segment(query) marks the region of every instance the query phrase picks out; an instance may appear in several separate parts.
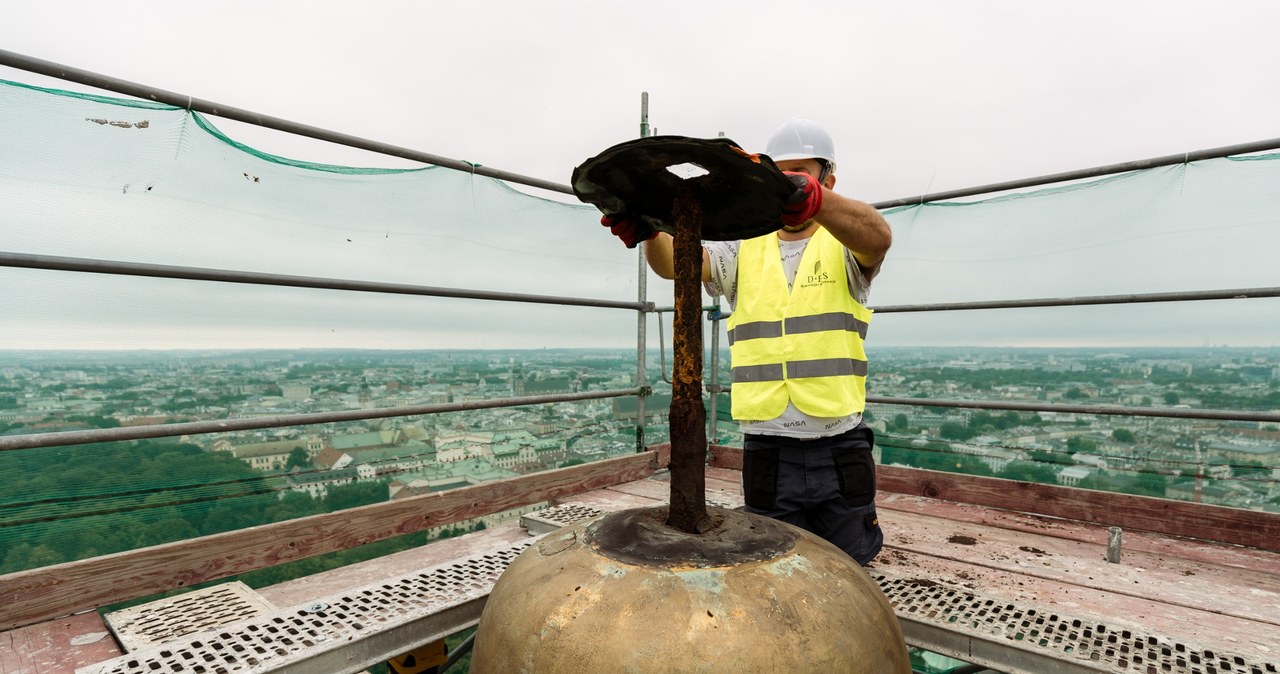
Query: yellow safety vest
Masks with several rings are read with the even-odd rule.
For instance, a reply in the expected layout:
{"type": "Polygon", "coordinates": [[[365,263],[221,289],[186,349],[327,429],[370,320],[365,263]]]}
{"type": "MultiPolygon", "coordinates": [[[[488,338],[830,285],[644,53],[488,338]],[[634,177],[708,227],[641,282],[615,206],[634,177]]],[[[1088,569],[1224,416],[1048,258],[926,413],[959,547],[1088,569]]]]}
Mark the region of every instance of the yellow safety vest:
{"type": "Polygon", "coordinates": [[[727,321],[732,363],[732,416],[740,420],[768,420],[781,416],[789,400],[802,412],[814,417],[840,417],[864,410],[867,363],[863,344],[872,312],[851,296],[845,264],[845,246],[820,227],[807,244],[797,270],[793,288],[789,290],[780,258],[779,239],[775,233],[741,241],[738,258],[736,307],[727,321]]]}

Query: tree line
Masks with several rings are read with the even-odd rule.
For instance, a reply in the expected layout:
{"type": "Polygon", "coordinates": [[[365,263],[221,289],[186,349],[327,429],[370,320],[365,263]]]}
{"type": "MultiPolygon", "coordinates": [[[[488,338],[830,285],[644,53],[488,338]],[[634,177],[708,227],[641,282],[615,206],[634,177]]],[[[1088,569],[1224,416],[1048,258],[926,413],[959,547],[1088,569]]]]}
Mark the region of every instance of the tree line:
{"type": "Polygon", "coordinates": [[[17,571],[385,501],[388,497],[385,481],[331,486],[325,499],[287,490],[283,476],[259,473],[226,452],[207,452],[196,446],[177,442],[145,440],[0,452],[0,509],[0,574],[17,571]]]}

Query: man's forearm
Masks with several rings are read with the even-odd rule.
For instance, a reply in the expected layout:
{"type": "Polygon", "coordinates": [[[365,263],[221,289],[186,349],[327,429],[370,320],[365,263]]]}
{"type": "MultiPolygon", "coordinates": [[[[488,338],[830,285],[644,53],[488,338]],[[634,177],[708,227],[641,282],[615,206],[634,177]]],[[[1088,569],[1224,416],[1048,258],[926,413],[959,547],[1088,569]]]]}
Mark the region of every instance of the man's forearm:
{"type": "MultiPolygon", "coordinates": [[[[676,274],[674,256],[674,243],[672,235],[660,231],[657,236],[643,244],[645,257],[650,268],[659,276],[665,279],[674,279],[676,274]]],[[[701,281],[706,282],[711,280],[711,274],[707,250],[702,248],[700,276],[701,281]]]]}
{"type": "Polygon", "coordinates": [[[666,279],[673,279],[675,275],[674,264],[673,239],[671,235],[660,231],[657,236],[643,244],[645,257],[650,268],[659,276],[666,279]]]}
{"type": "Polygon", "coordinates": [[[821,207],[815,217],[833,236],[849,249],[864,269],[875,269],[884,258],[892,243],[892,232],[888,223],[875,208],[864,202],[848,198],[826,189],[821,207]]]}

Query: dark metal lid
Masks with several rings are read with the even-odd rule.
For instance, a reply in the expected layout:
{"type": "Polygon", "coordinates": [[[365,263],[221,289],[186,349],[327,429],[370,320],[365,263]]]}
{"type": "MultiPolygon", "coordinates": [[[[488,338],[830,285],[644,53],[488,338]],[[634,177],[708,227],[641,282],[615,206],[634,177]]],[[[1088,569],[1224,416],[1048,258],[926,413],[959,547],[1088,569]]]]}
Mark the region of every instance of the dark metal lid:
{"type": "Polygon", "coordinates": [[[779,229],[782,205],[796,188],[766,155],[747,155],[730,139],[699,139],[680,136],[656,136],[624,142],[609,148],[574,169],[571,182],[575,194],[581,201],[595,205],[606,214],[624,213],[640,218],[660,231],[674,233],[673,207],[679,186],[693,185],[702,210],[701,238],[711,240],[737,240],[763,235],[779,229]],[[704,175],[685,178],[667,169],[691,163],[705,171],[704,175]]]}

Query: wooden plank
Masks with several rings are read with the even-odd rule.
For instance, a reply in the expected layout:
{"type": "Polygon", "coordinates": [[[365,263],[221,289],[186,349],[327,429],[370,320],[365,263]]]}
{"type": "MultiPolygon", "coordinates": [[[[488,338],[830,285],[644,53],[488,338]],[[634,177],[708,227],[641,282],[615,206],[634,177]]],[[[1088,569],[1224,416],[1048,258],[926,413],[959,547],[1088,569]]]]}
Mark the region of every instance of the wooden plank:
{"type": "MultiPolygon", "coordinates": [[[[969,522],[1016,531],[1035,533],[1049,533],[1054,536],[1089,543],[1106,542],[1106,531],[1088,523],[1004,510],[896,493],[879,492],[877,502],[880,510],[895,510],[929,515],[959,522],[969,522]]],[[[1259,571],[1271,571],[1280,566],[1280,560],[1274,552],[1203,540],[1170,537],[1164,534],[1125,529],[1122,539],[1122,562],[1127,561],[1128,553],[1137,551],[1259,571]]]]}
{"type": "Polygon", "coordinates": [[[706,479],[709,487],[714,484],[716,488],[721,490],[736,491],[741,495],[742,490],[741,483],[741,471],[708,466],[706,473],[706,479]]]}
{"type": "Polygon", "coordinates": [[[662,469],[668,468],[670,464],[671,452],[671,442],[648,446],[646,450],[655,454],[657,468],[662,469]]]}
{"type": "Polygon", "coordinates": [[[124,600],[184,587],[290,561],[358,546],[394,536],[647,477],[656,470],[655,454],[646,452],[572,467],[335,512],[0,576],[0,631],[124,600]]]}
{"type": "MultiPolygon", "coordinates": [[[[877,467],[879,490],[1095,523],[1246,546],[1280,553],[1280,514],[1268,513],[1163,499],[934,471],[883,465],[877,467]]],[[[741,469],[741,448],[712,446],[712,466],[741,469]]]]}
{"type": "Polygon", "coordinates": [[[625,490],[619,490],[616,486],[607,489],[595,491],[575,496],[561,501],[563,503],[571,503],[591,507],[606,512],[614,512],[636,508],[645,508],[667,504],[665,499],[656,499],[645,496],[632,494],[625,490]]]}
{"type": "Polygon", "coordinates": [[[892,466],[878,466],[879,487],[883,490],[1077,520],[1105,525],[1222,542],[1280,552],[1280,514],[1267,513],[1156,498],[983,477],[961,475],[892,466]]]}
{"type": "Polygon", "coordinates": [[[1174,606],[1158,601],[1048,580],[913,551],[889,547],[873,563],[872,574],[878,566],[915,579],[927,590],[940,584],[994,600],[998,604],[1006,602],[1033,609],[1042,615],[1068,616],[1107,625],[1108,627],[1166,636],[1188,644],[1222,652],[1232,652],[1267,661],[1280,657],[1280,635],[1274,625],[1206,611],[1174,606]]]}
{"type": "MultiPolygon", "coordinates": [[[[658,479],[651,479],[621,484],[611,487],[612,491],[618,491],[651,499],[665,504],[669,498],[669,483],[658,479]]],[[[706,481],[706,497],[722,502],[730,503],[735,507],[742,505],[742,498],[737,484],[709,477],[706,481]]]]}
{"type": "Polygon", "coordinates": [[[880,514],[889,546],[993,569],[1047,581],[1063,587],[1070,586],[1157,601],[1167,605],[1217,613],[1274,625],[1280,635],[1280,568],[1265,573],[1140,552],[1128,554],[1123,564],[1105,562],[1106,532],[1100,528],[1094,544],[1056,537],[1052,534],[1021,532],[903,512],[885,511],[880,514]]]}
{"type": "Polygon", "coordinates": [[[709,448],[711,454],[708,465],[712,467],[732,470],[741,471],[742,467],[742,449],[737,447],[731,447],[716,445],[711,445],[709,448]]]}
{"type": "Polygon", "coordinates": [[[20,629],[0,633],[0,674],[34,674],[72,672],[78,668],[120,656],[123,652],[119,647],[98,615],[94,611],[61,619],[28,626],[20,629]]]}

